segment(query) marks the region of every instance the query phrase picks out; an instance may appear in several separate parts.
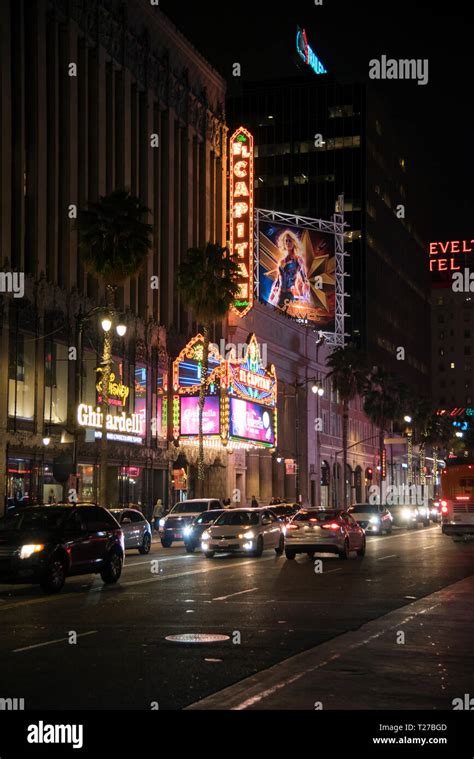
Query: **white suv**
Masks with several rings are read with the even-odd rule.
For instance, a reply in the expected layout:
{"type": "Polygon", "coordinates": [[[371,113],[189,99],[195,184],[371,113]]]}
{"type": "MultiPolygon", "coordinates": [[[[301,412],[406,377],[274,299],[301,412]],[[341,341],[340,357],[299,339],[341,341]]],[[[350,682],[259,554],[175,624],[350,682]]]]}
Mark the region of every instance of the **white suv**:
{"type": "Polygon", "coordinates": [[[169,549],[174,541],[183,541],[184,537],[183,533],[184,529],[192,523],[194,519],[204,512],[209,510],[222,509],[221,502],[217,499],[208,499],[204,498],[184,501],[176,504],[168,515],[159,521],[159,530],[162,546],[169,549]]]}

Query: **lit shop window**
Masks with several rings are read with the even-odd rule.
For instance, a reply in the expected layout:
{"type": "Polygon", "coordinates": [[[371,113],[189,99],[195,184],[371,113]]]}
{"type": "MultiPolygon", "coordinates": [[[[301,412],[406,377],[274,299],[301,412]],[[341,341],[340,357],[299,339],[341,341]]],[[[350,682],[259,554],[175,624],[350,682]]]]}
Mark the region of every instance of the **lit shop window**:
{"type": "Polygon", "coordinates": [[[352,104],[348,104],[346,105],[342,105],[331,107],[329,109],[329,118],[333,119],[336,118],[345,118],[354,116],[354,109],[352,104]]]}
{"type": "Polygon", "coordinates": [[[309,183],[309,179],[308,175],[304,174],[301,174],[294,176],[293,179],[294,184],[299,185],[305,185],[309,183]]]}
{"type": "Polygon", "coordinates": [[[59,424],[66,423],[67,419],[68,375],[68,351],[67,346],[47,341],[45,353],[45,383],[44,416],[45,421],[54,424],[59,424]]]}
{"type": "Polygon", "coordinates": [[[26,335],[11,333],[9,349],[9,383],[8,412],[10,417],[33,420],[35,413],[35,364],[36,342],[34,338],[26,335]]]}

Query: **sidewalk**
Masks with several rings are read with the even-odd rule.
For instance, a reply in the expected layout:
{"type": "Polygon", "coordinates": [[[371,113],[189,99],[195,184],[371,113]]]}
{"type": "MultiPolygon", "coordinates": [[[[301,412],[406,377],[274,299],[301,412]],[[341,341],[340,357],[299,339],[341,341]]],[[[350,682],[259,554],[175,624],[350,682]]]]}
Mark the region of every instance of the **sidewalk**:
{"type": "Polygon", "coordinates": [[[431,595],[403,607],[365,625],[356,632],[349,632],[247,679],[192,705],[187,709],[234,710],[252,709],[271,710],[357,709],[364,710],[452,710],[452,700],[469,694],[474,697],[474,659],[473,640],[474,618],[474,575],[431,595]],[[402,638],[402,631],[405,635],[405,644],[398,643],[402,638]]]}

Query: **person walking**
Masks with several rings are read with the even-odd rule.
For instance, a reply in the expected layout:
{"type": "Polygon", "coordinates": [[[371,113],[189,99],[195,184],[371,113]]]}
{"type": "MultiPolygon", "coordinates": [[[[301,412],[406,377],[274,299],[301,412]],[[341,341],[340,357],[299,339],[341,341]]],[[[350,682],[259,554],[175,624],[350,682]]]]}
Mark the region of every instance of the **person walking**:
{"type": "Polygon", "coordinates": [[[153,510],[152,521],[152,530],[158,530],[159,526],[159,521],[163,514],[163,507],[162,500],[158,499],[153,510]]]}

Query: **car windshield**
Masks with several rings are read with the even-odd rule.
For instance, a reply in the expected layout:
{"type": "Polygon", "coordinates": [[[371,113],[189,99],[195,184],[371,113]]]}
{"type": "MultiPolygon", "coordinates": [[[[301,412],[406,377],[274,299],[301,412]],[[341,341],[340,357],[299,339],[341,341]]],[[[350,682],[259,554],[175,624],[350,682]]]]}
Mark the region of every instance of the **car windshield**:
{"type": "Polygon", "coordinates": [[[228,512],[221,515],[221,517],[215,522],[216,526],[236,526],[259,525],[259,514],[255,512],[228,512]]]}
{"type": "Polygon", "coordinates": [[[222,512],[218,511],[209,511],[199,516],[196,520],[196,524],[209,524],[215,521],[222,512]]]}
{"type": "Polygon", "coordinates": [[[208,505],[206,501],[199,501],[197,502],[183,502],[176,505],[173,507],[171,514],[185,514],[198,513],[207,510],[207,505],[208,505]]]}
{"type": "Polygon", "coordinates": [[[46,508],[17,512],[5,518],[0,519],[0,531],[17,530],[31,530],[35,529],[50,530],[58,528],[70,513],[64,509],[46,508]]]}
{"type": "Polygon", "coordinates": [[[341,516],[341,512],[333,511],[311,511],[307,512],[302,512],[298,513],[295,517],[295,521],[304,522],[312,521],[321,523],[337,519],[341,516]]]}
{"type": "Polygon", "coordinates": [[[374,513],[379,513],[379,506],[375,505],[367,504],[361,504],[357,505],[350,509],[351,514],[374,513]]]}

